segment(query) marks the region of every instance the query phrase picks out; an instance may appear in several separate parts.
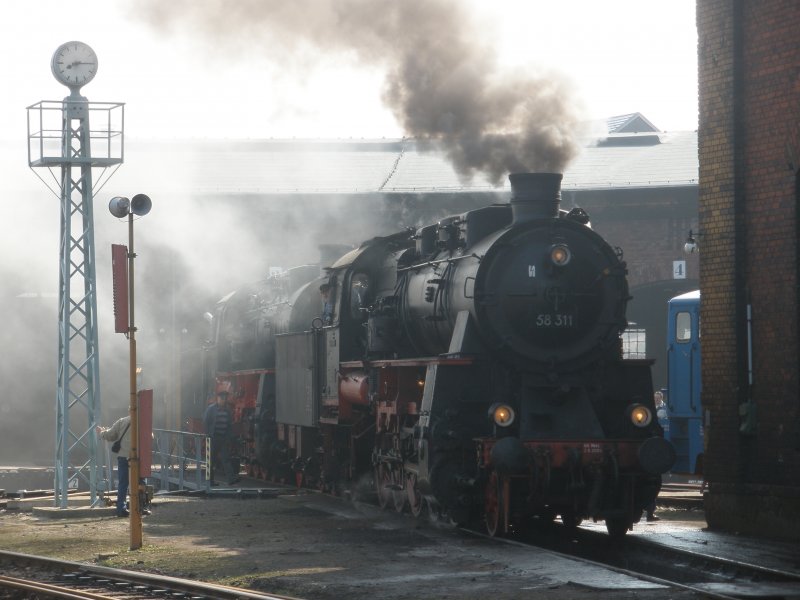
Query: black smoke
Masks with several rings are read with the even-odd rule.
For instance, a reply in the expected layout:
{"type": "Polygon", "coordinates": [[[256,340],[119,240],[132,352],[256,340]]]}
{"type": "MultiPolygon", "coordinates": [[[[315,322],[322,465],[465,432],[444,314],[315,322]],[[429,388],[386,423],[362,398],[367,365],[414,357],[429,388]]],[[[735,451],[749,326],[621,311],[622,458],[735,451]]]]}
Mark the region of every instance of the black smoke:
{"type": "Polygon", "coordinates": [[[164,32],[191,31],[209,55],[260,56],[296,66],[316,53],[338,52],[355,58],[363,64],[383,68],[385,75],[383,98],[408,136],[438,144],[464,179],[480,172],[497,185],[507,173],[521,171],[562,171],[580,147],[577,140],[580,117],[565,79],[554,74],[522,69],[506,72],[500,69],[489,38],[462,0],[240,0],[236,2],[183,0],[137,0],[130,12],[164,32]]]}

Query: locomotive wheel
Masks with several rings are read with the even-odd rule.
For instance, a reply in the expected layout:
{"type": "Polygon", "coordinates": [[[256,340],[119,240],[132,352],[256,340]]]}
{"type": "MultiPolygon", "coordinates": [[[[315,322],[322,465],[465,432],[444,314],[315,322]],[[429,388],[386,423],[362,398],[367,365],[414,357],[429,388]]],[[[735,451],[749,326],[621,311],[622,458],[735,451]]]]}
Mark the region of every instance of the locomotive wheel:
{"type": "Polygon", "coordinates": [[[391,488],[391,493],[395,510],[401,514],[404,510],[407,499],[407,494],[403,484],[403,475],[402,471],[392,471],[392,478],[393,484],[391,488]]]}
{"type": "Polygon", "coordinates": [[[538,517],[544,522],[552,523],[556,518],[558,514],[555,510],[551,508],[546,508],[538,517]]]}
{"type": "Polygon", "coordinates": [[[629,528],[629,521],[625,518],[611,518],[605,520],[606,528],[609,535],[612,539],[621,540],[626,535],[629,528]]]}
{"type": "Polygon", "coordinates": [[[496,472],[492,472],[485,489],[485,522],[488,534],[493,537],[498,535],[502,535],[504,518],[503,512],[502,483],[496,472]]]}
{"type": "Polygon", "coordinates": [[[575,511],[571,509],[567,510],[564,510],[560,515],[561,520],[564,527],[570,530],[576,529],[582,522],[582,518],[576,515],[575,511]]]}
{"type": "Polygon", "coordinates": [[[425,501],[419,489],[416,474],[409,474],[406,484],[406,488],[410,510],[413,516],[418,517],[422,514],[425,505],[425,501]]]}
{"type": "Polygon", "coordinates": [[[428,499],[424,502],[427,504],[427,512],[428,520],[432,523],[438,523],[442,521],[441,507],[435,499],[428,499]]]}
{"type": "Polygon", "coordinates": [[[391,476],[391,472],[385,464],[379,464],[375,469],[375,474],[376,490],[378,497],[379,506],[384,509],[388,506],[392,496],[391,488],[393,484],[391,476]]]}

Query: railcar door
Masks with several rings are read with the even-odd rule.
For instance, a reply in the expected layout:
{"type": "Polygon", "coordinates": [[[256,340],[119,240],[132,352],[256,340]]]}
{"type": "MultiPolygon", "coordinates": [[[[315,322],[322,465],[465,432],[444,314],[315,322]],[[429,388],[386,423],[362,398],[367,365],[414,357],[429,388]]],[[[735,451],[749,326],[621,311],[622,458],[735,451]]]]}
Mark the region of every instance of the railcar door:
{"type": "Polygon", "coordinates": [[[700,336],[700,292],[691,292],[669,300],[668,319],[668,387],[666,399],[669,422],[669,428],[665,435],[674,445],[677,456],[672,472],[687,473],[696,473],[698,469],[698,457],[703,453],[702,407],[701,401],[700,336]]]}

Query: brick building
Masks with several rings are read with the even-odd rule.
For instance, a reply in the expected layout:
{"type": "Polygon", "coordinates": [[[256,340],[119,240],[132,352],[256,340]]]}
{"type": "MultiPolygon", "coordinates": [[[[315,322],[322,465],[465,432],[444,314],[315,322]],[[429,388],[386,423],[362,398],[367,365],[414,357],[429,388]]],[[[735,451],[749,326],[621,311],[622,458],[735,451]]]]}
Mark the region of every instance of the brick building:
{"type": "Polygon", "coordinates": [[[800,252],[800,79],[800,4],[792,0],[766,0],[755,3],[742,0],[697,0],[700,113],[698,138],[700,167],[700,272],[702,296],[703,381],[706,433],[705,474],[710,486],[705,504],[710,527],[800,538],[800,401],[798,375],[800,252]]]}

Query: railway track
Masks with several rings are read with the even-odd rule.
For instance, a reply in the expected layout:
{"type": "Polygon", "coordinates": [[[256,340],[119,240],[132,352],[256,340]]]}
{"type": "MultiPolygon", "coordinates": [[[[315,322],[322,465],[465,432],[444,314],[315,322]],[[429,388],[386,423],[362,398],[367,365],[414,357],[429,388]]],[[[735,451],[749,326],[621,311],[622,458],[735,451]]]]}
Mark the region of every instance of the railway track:
{"type": "MultiPolygon", "coordinates": [[[[518,534],[510,538],[490,538],[474,531],[468,533],[489,539],[489,543],[506,543],[529,547],[533,546],[596,564],[640,579],[695,592],[698,597],[728,599],[739,596],[781,598],[800,598],[800,573],[782,571],[693,551],[678,549],[650,541],[644,537],[628,536],[623,543],[611,543],[607,534],[581,528],[569,530],[558,524],[544,523],[533,528],[524,535],[518,534]]],[[[18,577],[29,579],[34,570],[47,572],[47,584],[63,586],[74,584],[95,595],[70,597],[103,598],[147,598],[160,597],[183,598],[285,598],[285,596],[270,595],[142,573],[117,570],[75,563],[66,563],[0,551],[0,567],[5,574],[11,574],[8,565],[17,570],[18,577]]],[[[0,580],[0,598],[20,596],[4,596],[2,590],[6,583],[0,580]]],[[[65,597],[39,593],[39,597],[65,597]]]]}
{"type": "MultiPolygon", "coordinates": [[[[482,529],[458,528],[468,534],[503,543],[534,547],[592,563],[633,577],[676,588],[696,592],[700,597],[727,600],[743,597],[794,600],[800,599],[800,573],[766,567],[744,561],[669,546],[641,537],[629,535],[621,541],[613,541],[606,533],[579,528],[567,528],[559,523],[541,522],[523,532],[513,533],[508,537],[490,537],[482,529]]],[[[691,508],[703,507],[699,484],[673,484],[665,486],[665,491],[673,497],[659,498],[659,504],[680,506],[687,505],[691,508]]],[[[441,522],[440,518],[431,515],[431,520],[441,522]]]]}
{"type": "MultiPolygon", "coordinates": [[[[622,543],[615,543],[604,533],[577,528],[569,530],[560,524],[546,523],[534,527],[529,531],[506,538],[493,538],[502,543],[532,546],[562,555],[591,562],[631,576],[682,589],[695,591],[704,597],[728,600],[744,596],[749,598],[792,599],[800,598],[800,573],[765,567],[747,562],[668,546],[641,537],[627,536],[622,543]]],[[[474,535],[489,537],[480,532],[465,530],[474,535]]]]}
{"type": "Polygon", "coordinates": [[[243,589],[153,574],[114,569],[16,553],[0,551],[0,568],[4,574],[0,576],[0,598],[52,598],[102,600],[124,598],[128,600],[163,598],[206,600],[251,599],[256,600],[292,600],[288,596],[265,594],[243,589]]]}
{"type": "MultiPolygon", "coordinates": [[[[593,563],[633,577],[681,589],[693,591],[705,598],[728,600],[744,596],[751,598],[769,598],[773,600],[800,598],[800,572],[783,571],[746,562],[669,546],[641,537],[627,535],[622,542],[612,541],[606,533],[579,528],[568,529],[557,523],[543,523],[524,533],[507,538],[493,538],[480,531],[459,528],[474,535],[501,542],[535,547],[593,563]]],[[[659,497],[659,504],[701,508],[700,484],[668,484],[664,486],[665,497],[659,497]]],[[[441,524],[443,519],[429,513],[430,520],[441,524]]],[[[418,518],[406,512],[406,517],[413,519],[418,518]]],[[[376,499],[370,504],[377,505],[376,499]]]]}

